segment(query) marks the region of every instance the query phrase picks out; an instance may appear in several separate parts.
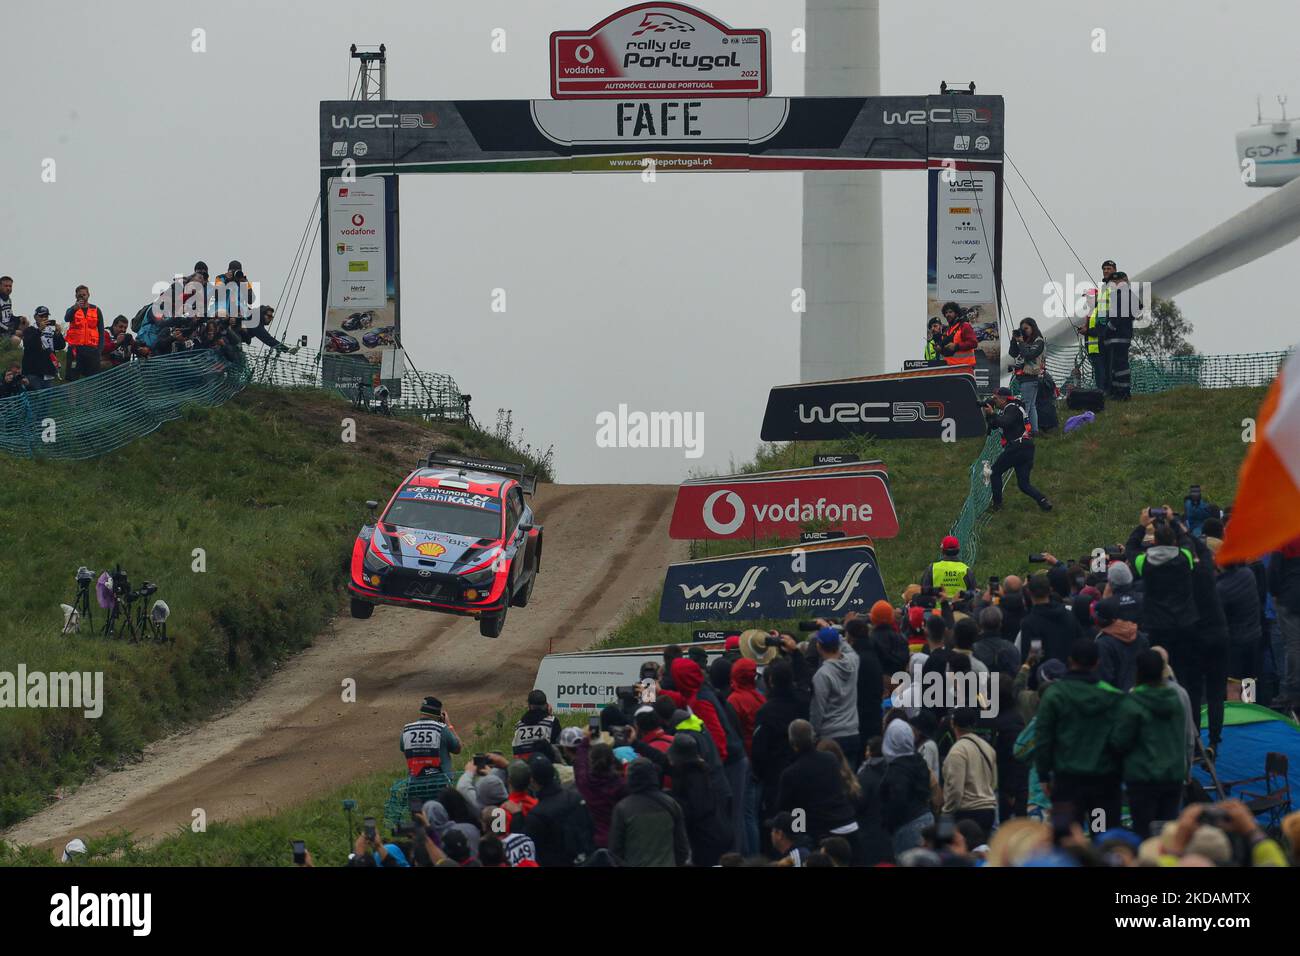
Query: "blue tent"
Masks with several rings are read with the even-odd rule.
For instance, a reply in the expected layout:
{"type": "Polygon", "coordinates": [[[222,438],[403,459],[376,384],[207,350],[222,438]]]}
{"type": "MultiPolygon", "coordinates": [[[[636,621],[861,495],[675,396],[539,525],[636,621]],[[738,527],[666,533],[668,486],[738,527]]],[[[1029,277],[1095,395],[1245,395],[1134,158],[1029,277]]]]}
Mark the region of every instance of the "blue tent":
{"type": "MultiPolygon", "coordinates": [[[[1288,773],[1294,810],[1300,809],[1300,725],[1276,712],[1259,705],[1230,701],[1225,704],[1225,717],[1221,744],[1215,762],[1215,769],[1221,783],[1263,775],[1266,753],[1273,752],[1285,754],[1289,759],[1288,773]]],[[[1202,767],[1196,767],[1195,776],[1213,796],[1214,790],[1209,775],[1202,767]]],[[[1202,716],[1202,743],[1208,744],[1204,710],[1202,716]]],[[[1253,792],[1262,794],[1263,786],[1262,782],[1247,787],[1253,792]]],[[[1238,797],[1240,792],[1234,788],[1227,796],[1238,797]]]]}

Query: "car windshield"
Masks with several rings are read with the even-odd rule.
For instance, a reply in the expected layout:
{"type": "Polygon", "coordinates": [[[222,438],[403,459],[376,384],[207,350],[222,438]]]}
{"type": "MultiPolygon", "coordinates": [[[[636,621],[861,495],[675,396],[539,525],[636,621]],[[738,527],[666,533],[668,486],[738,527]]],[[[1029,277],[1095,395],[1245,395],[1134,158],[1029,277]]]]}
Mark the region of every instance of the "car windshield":
{"type": "Polygon", "coordinates": [[[443,502],[414,500],[397,498],[384,516],[385,523],[423,530],[434,531],[477,538],[497,539],[501,534],[501,513],[498,505],[496,510],[443,502]]]}

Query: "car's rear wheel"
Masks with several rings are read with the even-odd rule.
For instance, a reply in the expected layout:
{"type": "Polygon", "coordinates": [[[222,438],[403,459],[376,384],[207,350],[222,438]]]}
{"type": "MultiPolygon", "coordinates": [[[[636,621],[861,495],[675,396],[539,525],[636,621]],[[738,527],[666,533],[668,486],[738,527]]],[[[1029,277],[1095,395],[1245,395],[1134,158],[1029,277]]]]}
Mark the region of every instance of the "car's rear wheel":
{"type": "Polygon", "coordinates": [[[374,605],[369,602],[355,598],[351,598],[351,616],[356,619],[368,619],[372,616],[374,609],[374,605]]]}
{"type": "Polygon", "coordinates": [[[504,628],[506,616],[506,610],[504,607],[500,614],[480,617],[479,622],[480,634],[485,637],[496,638],[500,636],[504,628]]]}

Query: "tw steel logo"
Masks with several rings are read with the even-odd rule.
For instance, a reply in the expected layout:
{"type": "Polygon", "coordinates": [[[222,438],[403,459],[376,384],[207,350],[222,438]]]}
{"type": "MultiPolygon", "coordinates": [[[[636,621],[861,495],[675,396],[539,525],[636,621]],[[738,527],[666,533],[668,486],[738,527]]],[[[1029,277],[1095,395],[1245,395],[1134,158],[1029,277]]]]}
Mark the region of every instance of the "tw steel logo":
{"type": "Polygon", "coordinates": [[[939,123],[955,123],[962,124],[975,123],[982,124],[991,122],[993,112],[986,108],[933,108],[928,111],[921,109],[902,111],[883,111],[883,120],[885,125],[924,125],[928,122],[939,123]]]}
{"type": "Polygon", "coordinates": [[[370,113],[339,117],[331,114],[331,124],[333,129],[390,129],[394,128],[409,129],[423,128],[428,129],[435,128],[439,122],[436,114],[430,112],[421,114],[370,113]]]}
{"type": "Polygon", "coordinates": [[[807,424],[815,422],[864,423],[893,423],[936,422],[944,420],[945,405],[941,402],[929,401],[925,402],[901,401],[892,403],[880,402],[854,403],[844,402],[834,403],[829,406],[799,404],[798,415],[801,422],[807,424]],[[872,414],[881,408],[889,411],[888,415],[872,414]]]}

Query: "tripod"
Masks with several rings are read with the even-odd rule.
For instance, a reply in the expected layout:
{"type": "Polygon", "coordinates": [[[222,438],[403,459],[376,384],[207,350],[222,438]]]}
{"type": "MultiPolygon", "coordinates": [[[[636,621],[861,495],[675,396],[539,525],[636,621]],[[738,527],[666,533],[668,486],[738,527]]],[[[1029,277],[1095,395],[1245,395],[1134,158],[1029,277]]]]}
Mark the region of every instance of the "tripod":
{"type": "Polygon", "coordinates": [[[93,630],[93,619],[92,604],[90,598],[90,587],[91,579],[77,577],[77,593],[72,604],[74,613],[80,620],[84,620],[93,630]]]}

